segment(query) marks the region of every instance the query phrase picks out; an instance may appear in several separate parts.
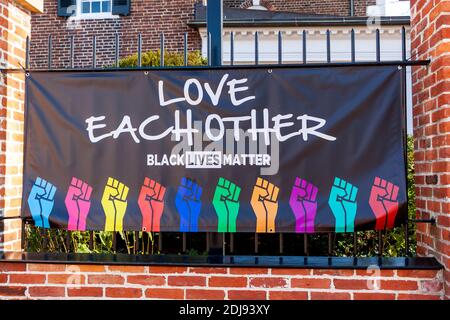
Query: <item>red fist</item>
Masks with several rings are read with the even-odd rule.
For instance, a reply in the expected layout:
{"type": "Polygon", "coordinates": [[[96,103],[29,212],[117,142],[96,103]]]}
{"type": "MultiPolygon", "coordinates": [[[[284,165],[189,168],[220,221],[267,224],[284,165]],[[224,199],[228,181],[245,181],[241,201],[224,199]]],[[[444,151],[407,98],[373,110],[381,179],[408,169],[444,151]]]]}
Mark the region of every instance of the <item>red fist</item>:
{"type": "Polygon", "coordinates": [[[149,231],[160,232],[160,222],[164,207],[164,197],[166,188],[157,182],[147,177],[144,179],[144,183],[141,189],[138,200],[138,204],[140,208],[142,216],[143,216],[142,231],[151,232],[149,231]]]}
{"type": "Polygon", "coordinates": [[[374,213],[376,217],[376,225],[375,230],[381,230],[390,229],[394,227],[395,219],[399,208],[399,204],[397,200],[398,197],[399,187],[386,180],[376,177],[370,195],[369,204],[374,213]]]}

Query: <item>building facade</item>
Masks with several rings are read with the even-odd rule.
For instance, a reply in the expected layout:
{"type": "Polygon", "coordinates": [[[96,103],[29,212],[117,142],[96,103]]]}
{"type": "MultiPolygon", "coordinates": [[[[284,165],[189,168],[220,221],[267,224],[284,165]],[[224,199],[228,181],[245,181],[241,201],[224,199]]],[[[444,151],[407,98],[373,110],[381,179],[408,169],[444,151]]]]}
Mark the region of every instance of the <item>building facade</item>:
{"type": "MultiPolygon", "coordinates": [[[[180,51],[184,47],[183,35],[188,32],[188,50],[204,50],[206,44],[202,43],[200,26],[204,16],[199,15],[207,1],[203,0],[108,0],[44,0],[44,13],[34,15],[32,21],[30,62],[33,67],[46,67],[48,63],[48,37],[52,35],[52,67],[66,67],[70,65],[71,52],[70,47],[71,36],[74,37],[73,59],[75,67],[92,65],[92,38],[96,35],[97,66],[110,65],[114,60],[115,33],[120,36],[120,58],[137,52],[138,33],[142,34],[142,47],[144,51],[158,49],[160,44],[160,34],[165,33],[165,50],[180,51]]],[[[377,5],[375,0],[269,0],[224,0],[225,10],[231,11],[231,16],[237,16],[238,20],[244,16],[243,11],[252,11],[253,15],[259,13],[255,11],[269,11],[261,20],[277,20],[276,15],[267,15],[268,13],[283,12],[287,15],[286,19],[294,15],[299,29],[312,18],[316,21],[322,21],[321,25],[330,18],[340,20],[340,25],[345,26],[343,17],[365,17],[370,7],[377,5]],[[354,3],[353,9],[349,3],[354,3]]],[[[271,30],[278,30],[276,23],[272,23],[271,30]]],[[[225,25],[229,18],[225,14],[225,25]]],[[[359,24],[367,24],[362,19],[359,24]]],[[[203,35],[203,43],[207,36],[203,35]]],[[[240,50],[239,44],[235,50],[240,50]]],[[[252,15],[247,13],[248,18],[252,15]]]]}
{"type": "Polygon", "coordinates": [[[189,32],[189,48],[199,50],[200,40],[197,31],[186,24],[193,16],[195,0],[179,0],[171,1],[149,0],[131,0],[128,10],[113,15],[111,6],[112,0],[106,1],[108,5],[108,12],[91,12],[102,10],[93,5],[95,1],[79,1],[49,0],[44,2],[44,13],[33,16],[31,38],[30,62],[32,67],[46,67],[48,59],[48,36],[52,36],[53,67],[68,67],[70,62],[70,37],[74,36],[74,67],[92,66],[92,37],[96,35],[97,59],[98,67],[113,63],[115,54],[114,49],[116,32],[120,38],[120,56],[124,57],[137,51],[138,34],[142,33],[143,50],[147,50],[159,48],[160,34],[164,32],[166,40],[166,50],[179,50],[182,46],[184,33],[189,32]],[[81,12],[84,3],[88,3],[92,7],[84,10],[88,13],[81,12]],[[61,7],[62,3],[66,3],[66,7],[61,7]]]}
{"type": "MultiPolygon", "coordinates": [[[[449,64],[449,36],[447,30],[450,13],[450,7],[444,1],[412,0],[412,52],[416,59],[432,59],[428,67],[414,67],[414,122],[416,175],[418,218],[437,218],[434,225],[418,224],[418,256],[435,256],[443,266],[445,270],[424,270],[411,267],[407,270],[382,269],[379,276],[381,288],[366,288],[376,278],[366,270],[341,269],[263,268],[218,268],[113,265],[106,263],[102,265],[39,263],[32,261],[17,262],[23,255],[19,251],[14,258],[5,258],[4,251],[20,250],[21,223],[19,219],[0,221],[0,299],[35,299],[62,298],[66,299],[95,298],[202,299],[206,297],[220,299],[401,299],[450,299],[450,263],[449,170],[450,131],[449,120],[450,113],[448,92],[450,77],[447,71],[449,64]]],[[[20,210],[22,160],[16,153],[22,153],[24,89],[24,74],[1,76],[0,93],[2,116],[1,157],[2,179],[0,184],[2,192],[0,216],[14,218],[20,210]]],[[[31,19],[31,12],[37,12],[32,0],[1,0],[0,29],[2,33],[0,53],[3,68],[19,68],[25,64],[25,38],[29,35],[35,19],[44,18],[45,13],[31,19]]],[[[53,35],[67,36],[54,25],[53,35]]],[[[46,32],[43,36],[43,51],[47,50],[46,32]]],[[[379,11],[385,12],[386,6],[379,11]]]]}

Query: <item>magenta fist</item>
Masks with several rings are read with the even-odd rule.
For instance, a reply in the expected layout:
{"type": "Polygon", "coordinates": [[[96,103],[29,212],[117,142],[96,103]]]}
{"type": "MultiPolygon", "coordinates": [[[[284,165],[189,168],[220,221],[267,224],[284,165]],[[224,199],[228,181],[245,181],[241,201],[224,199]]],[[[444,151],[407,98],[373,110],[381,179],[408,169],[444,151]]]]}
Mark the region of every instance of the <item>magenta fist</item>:
{"type": "Polygon", "coordinates": [[[314,229],[315,219],[317,212],[317,207],[318,207],[316,199],[317,199],[318,188],[311,183],[305,180],[301,179],[297,177],[294,184],[290,198],[289,202],[294,214],[296,218],[296,233],[314,233],[314,229]]]}
{"type": "Polygon", "coordinates": [[[86,231],[86,221],[90,208],[90,199],[92,191],[92,187],[83,181],[73,177],[66,196],[65,200],[65,204],[67,208],[69,215],[68,230],[86,231]]]}

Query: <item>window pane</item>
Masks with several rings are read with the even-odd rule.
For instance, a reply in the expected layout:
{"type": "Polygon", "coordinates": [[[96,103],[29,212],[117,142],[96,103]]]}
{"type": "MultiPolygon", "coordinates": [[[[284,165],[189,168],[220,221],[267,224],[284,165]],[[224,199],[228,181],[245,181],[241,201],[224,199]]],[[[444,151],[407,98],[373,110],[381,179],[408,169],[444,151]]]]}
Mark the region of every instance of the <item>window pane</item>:
{"type": "Polygon", "coordinates": [[[94,13],[98,13],[101,12],[100,6],[101,4],[101,2],[94,1],[96,2],[92,2],[92,11],[90,12],[94,13]]]}
{"type": "Polygon", "coordinates": [[[82,13],[90,13],[90,2],[83,2],[82,5],[82,13]]]}
{"type": "Polygon", "coordinates": [[[108,12],[112,11],[110,9],[110,1],[103,1],[102,4],[102,12],[108,12]]]}

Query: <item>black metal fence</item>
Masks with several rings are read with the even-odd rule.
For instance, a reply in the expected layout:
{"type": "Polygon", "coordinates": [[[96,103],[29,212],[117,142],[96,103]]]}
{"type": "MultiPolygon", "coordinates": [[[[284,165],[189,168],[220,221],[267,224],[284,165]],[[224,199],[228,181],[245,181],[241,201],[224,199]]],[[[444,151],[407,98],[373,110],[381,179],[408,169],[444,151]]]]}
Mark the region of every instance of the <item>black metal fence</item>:
{"type": "MultiPolygon", "coordinates": [[[[409,227],[416,223],[433,223],[433,220],[415,220],[411,219],[404,226],[402,231],[397,230],[381,232],[373,231],[362,231],[345,234],[326,233],[322,234],[248,234],[244,233],[232,234],[223,234],[221,242],[223,255],[249,255],[338,256],[384,256],[385,240],[400,242],[396,248],[403,248],[403,252],[387,252],[388,255],[411,256],[411,239],[415,238],[414,228],[409,227]],[[361,243],[364,243],[365,250],[361,250],[361,243]]],[[[28,219],[23,219],[22,242],[24,251],[57,251],[74,252],[78,251],[97,252],[120,252],[136,254],[177,254],[198,255],[209,254],[212,245],[210,236],[205,233],[185,233],[107,232],[99,231],[77,232],[61,230],[47,230],[35,228],[28,219]]],[[[417,65],[426,65],[429,61],[413,61],[407,57],[406,28],[401,27],[402,59],[395,61],[381,61],[381,40],[379,28],[375,32],[376,56],[375,61],[356,61],[356,37],[353,28],[350,33],[350,47],[351,57],[349,61],[332,61],[332,41],[330,29],[326,33],[326,62],[316,63],[307,60],[308,45],[307,32],[303,30],[302,41],[301,63],[291,66],[300,67],[335,67],[345,65],[362,66],[372,66],[397,65],[403,69],[403,108],[405,116],[404,138],[405,150],[407,150],[406,115],[406,67],[417,65]]],[[[26,64],[21,72],[40,70],[97,71],[106,67],[99,68],[97,62],[97,36],[92,36],[92,67],[75,68],[74,43],[74,35],[69,38],[70,55],[69,64],[66,68],[54,68],[52,61],[53,53],[52,49],[53,37],[48,36],[48,64],[35,69],[30,69],[30,42],[27,38],[26,64]]],[[[116,33],[114,47],[114,64],[106,68],[110,70],[125,70],[120,68],[120,38],[116,33]]],[[[131,69],[151,70],[154,68],[142,66],[142,37],[139,33],[137,41],[137,67],[131,69]]],[[[254,35],[254,65],[260,65],[260,38],[257,31],[254,35]]],[[[237,66],[235,61],[236,43],[233,31],[230,38],[230,65],[237,66]]],[[[281,30],[278,34],[278,61],[273,64],[283,64],[283,38],[281,30]]],[[[160,34],[160,66],[156,68],[164,68],[165,56],[165,36],[160,34]]],[[[188,37],[185,33],[183,40],[184,67],[188,67],[188,37]]],[[[211,47],[210,36],[208,36],[208,62],[210,57],[211,47]]],[[[17,72],[20,70],[1,70],[5,72],[17,72]]]]}

